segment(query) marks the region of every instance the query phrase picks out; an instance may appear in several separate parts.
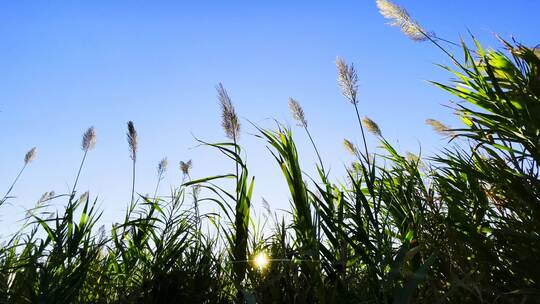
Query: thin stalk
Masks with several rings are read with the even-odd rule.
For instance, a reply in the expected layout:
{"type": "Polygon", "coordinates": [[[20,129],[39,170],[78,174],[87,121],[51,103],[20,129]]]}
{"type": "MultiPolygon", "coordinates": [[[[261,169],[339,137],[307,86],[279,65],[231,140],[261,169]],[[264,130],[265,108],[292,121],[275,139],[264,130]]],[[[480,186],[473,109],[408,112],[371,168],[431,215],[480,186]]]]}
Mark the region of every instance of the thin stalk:
{"type": "Polygon", "coordinates": [[[1,205],[6,201],[8,196],[14,187],[14,186],[20,177],[25,168],[26,168],[27,164],[26,162],[21,169],[13,182],[8,190],[5,194],[3,198],[0,201],[0,205],[1,205]]]}
{"type": "Polygon", "coordinates": [[[135,167],[136,161],[137,160],[133,159],[132,164],[132,184],[131,199],[131,203],[133,203],[134,201],[135,181],[136,171],[136,165],[135,167]]]}
{"type": "MultiPolygon", "coordinates": [[[[239,201],[239,175],[238,177],[239,169],[238,162],[239,161],[235,160],[235,169],[236,175],[235,173],[236,187],[236,200],[235,204],[238,205],[239,201]]],[[[236,297],[239,302],[244,302],[244,298],[242,293],[241,290],[241,284],[243,280],[243,278],[237,278],[238,282],[237,291],[236,297]]],[[[237,143],[237,138],[235,130],[233,130],[233,140],[235,151],[239,156],[240,152],[237,143]]],[[[239,232],[235,231],[235,245],[238,241],[237,237],[238,233],[239,232]]],[[[234,248],[232,252],[236,251],[234,248]]],[[[234,269],[233,267],[233,271],[235,271],[234,269]]]]}
{"type": "Polygon", "coordinates": [[[323,162],[318,150],[314,141],[311,135],[307,126],[304,126],[304,128],[310,140],[318,158],[319,162],[321,166],[322,171],[325,172],[326,172],[324,168],[323,162]]]}
{"type": "MultiPolygon", "coordinates": [[[[450,41],[442,39],[442,38],[437,37],[436,36],[434,40],[431,36],[419,29],[420,33],[421,33],[431,42],[437,47],[441,50],[458,66],[464,70],[466,70],[464,66],[448,51],[438,43],[435,39],[450,43],[450,41]]],[[[450,44],[454,44],[456,43],[452,43],[450,44]]]]}
{"type": "Polygon", "coordinates": [[[72,200],[75,194],[75,190],[80,176],[81,170],[82,172],[83,165],[85,161],[87,154],[88,150],[85,150],[80,166],[74,183],[73,187],[71,192],[70,201],[72,200]]]}
{"type": "Polygon", "coordinates": [[[364,129],[362,124],[359,112],[357,105],[357,103],[354,103],[355,110],[358,122],[360,126],[362,137],[366,155],[365,156],[368,166],[368,168],[372,167],[370,165],[368,149],[367,145],[366,140],[364,129]]]}
{"type": "Polygon", "coordinates": [[[157,193],[159,188],[160,182],[162,178],[162,176],[160,173],[158,176],[158,180],[156,186],[154,194],[154,198],[153,201],[155,202],[157,197],[157,193]]]}
{"type": "MultiPolygon", "coordinates": [[[[238,161],[235,161],[236,183],[236,202],[238,202],[239,198],[238,188],[239,180],[238,174],[239,172],[238,161]]],[[[236,134],[233,130],[233,141],[235,148],[236,153],[239,155],[240,152],[238,148],[236,137],[236,134]]]]}
{"type": "MultiPolygon", "coordinates": [[[[315,209],[316,211],[315,216],[317,227],[317,259],[319,259],[319,246],[321,238],[320,239],[321,232],[320,215],[320,211],[316,203],[315,205],[315,209]]],[[[320,165],[324,175],[326,176],[326,172],[324,168],[323,162],[315,143],[307,127],[308,126],[304,124],[303,126],[310,140],[318,158],[320,165]]]]}

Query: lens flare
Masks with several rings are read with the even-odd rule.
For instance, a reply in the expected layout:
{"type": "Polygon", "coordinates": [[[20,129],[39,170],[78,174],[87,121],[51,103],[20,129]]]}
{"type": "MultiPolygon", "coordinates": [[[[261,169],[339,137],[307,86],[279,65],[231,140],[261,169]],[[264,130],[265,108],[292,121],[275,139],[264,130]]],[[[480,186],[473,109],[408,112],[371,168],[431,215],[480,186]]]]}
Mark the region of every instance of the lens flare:
{"type": "Polygon", "coordinates": [[[260,252],[255,256],[253,261],[254,261],[255,266],[261,270],[265,268],[269,263],[269,259],[265,252],[260,252]]]}

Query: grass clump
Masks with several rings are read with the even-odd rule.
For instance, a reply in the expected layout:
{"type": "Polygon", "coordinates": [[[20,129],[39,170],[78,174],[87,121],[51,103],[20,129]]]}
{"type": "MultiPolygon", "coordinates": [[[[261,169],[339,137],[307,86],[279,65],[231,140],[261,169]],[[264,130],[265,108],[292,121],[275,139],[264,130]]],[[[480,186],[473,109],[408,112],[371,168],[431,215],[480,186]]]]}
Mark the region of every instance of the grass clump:
{"type": "MultiPolygon", "coordinates": [[[[191,179],[192,161],[179,162],[183,183],[172,188],[169,196],[158,196],[158,189],[167,169],[167,157],[159,163],[156,190],[152,196],[136,194],[135,182],[138,136],[132,121],[127,124],[127,137],[132,165],[131,199],[122,222],[96,229],[101,213],[90,193],[77,194],[77,185],[86,157],[97,141],[93,126],[84,133],[82,147],[84,153],[71,192],[66,194],[45,193],[28,213],[20,230],[0,245],[0,303],[378,303],[540,303],[540,181],[539,177],[540,143],[540,60],[536,50],[517,43],[502,42],[506,51],[484,50],[476,40],[474,51],[462,42],[464,58],[459,60],[442,47],[443,40],[424,30],[401,8],[388,1],[376,1],[383,15],[415,41],[430,41],[450,56],[456,67],[443,67],[457,77],[451,83],[433,83],[464,101],[454,109],[464,126],[452,129],[435,120],[426,121],[436,131],[457,144],[428,159],[411,153],[400,154],[391,144],[374,121],[360,115],[356,69],[341,59],[337,60],[338,84],[346,100],[353,105],[363,146],[360,150],[349,140],[343,141],[352,158],[343,180],[331,180],[308,127],[306,115],[298,102],[290,98],[289,107],[298,125],[304,129],[317,155],[316,177],[307,176],[300,163],[292,129],[279,123],[274,130],[255,126],[258,136],[267,146],[288,186],[291,204],[290,217],[273,215],[269,233],[254,215],[252,204],[254,177],[249,175],[245,151],[240,144],[240,122],[230,97],[221,83],[216,87],[222,112],[222,125],[228,141],[216,143],[199,142],[225,156],[231,163],[231,172],[191,179]],[[364,127],[379,141],[381,149],[368,148],[364,127]],[[218,206],[220,211],[215,213],[200,213],[202,203],[218,206]],[[66,200],[62,210],[52,210],[51,200],[66,200]]],[[[3,208],[21,174],[36,156],[35,147],[25,155],[24,165],[0,203],[3,208]]]]}

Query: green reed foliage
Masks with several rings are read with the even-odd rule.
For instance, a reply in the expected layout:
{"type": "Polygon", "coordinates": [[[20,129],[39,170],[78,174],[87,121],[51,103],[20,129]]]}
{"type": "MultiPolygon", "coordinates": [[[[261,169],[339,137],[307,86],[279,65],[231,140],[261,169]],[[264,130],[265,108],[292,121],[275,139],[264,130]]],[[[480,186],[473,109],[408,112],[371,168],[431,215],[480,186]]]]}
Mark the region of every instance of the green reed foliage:
{"type": "MultiPolygon", "coordinates": [[[[484,50],[473,36],[474,50],[462,42],[463,60],[459,59],[441,45],[447,42],[425,30],[403,9],[387,0],[376,3],[383,15],[415,41],[429,41],[449,55],[455,67],[445,67],[456,79],[447,84],[434,83],[463,101],[453,107],[464,126],[452,129],[437,121],[428,120],[429,124],[455,144],[428,159],[397,151],[372,119],[360,116],[362,107],[357,90],[358,77],[353,65],[338,59],[338,82],[343,95],[355,108],[350,114],[358,120],[363,150],[346,139],[345,144],[353,158],[343,180],[332,178],[324,166],[300,104],[291,98],[289,105],[295,119],[304,130],[317,155],[316,177],[308,176],[300,165],[300,156],[291,129],[279,124],[275,130],[257,127],[257,135],[267,146],[286,182],[291,200],[290,220],[275,214],[270,232],[252,214],[254,178],[249,175],[245,152],[239,144],[240,122],[227,91],[220,83],[217,88],[227,142],[201,144],[214,149],[231,161],[232,172],[191,180],[191,162],[181,163],[182,184],[172,188],[169,196],[158,196],[159,185],[166,171],[166,157],[159,165],[154,195],[135,195],[135,169],[138,141],[133,123],[128,123],[128,141],[132,163],[131,196],[124,218],[110,227],[95,228],[102,213],[88,192],[76,196],[78,182],[88,153],[96,143],[96,131],[90,127],[83,136],[82,148],[84,153],[71,192],[58,195],[47,192],[27,214],[19,232],[7,238],[0,246],[0,303],[373,303],[540,303],[540,185],[538,160],[540,155],[540,59],[536,50],[517,43],[502,41],[505,51],[484,50]],[[253,257],[266,251],[270,264],[258,268],[253,257]],[[368,147],[364,128],[378,139],[380,148],[368,147]],[[201,203],[220,207],[219,213],[201,213],[201,203]],[[53,203],[65,198],[65,206],[57,210],[53,203]]],[[[18,179],[19,174],[0,203],[4,208],[18,179]]],[[[22,171],[35,157],[35,150],[29,150],[22,171]]]]}

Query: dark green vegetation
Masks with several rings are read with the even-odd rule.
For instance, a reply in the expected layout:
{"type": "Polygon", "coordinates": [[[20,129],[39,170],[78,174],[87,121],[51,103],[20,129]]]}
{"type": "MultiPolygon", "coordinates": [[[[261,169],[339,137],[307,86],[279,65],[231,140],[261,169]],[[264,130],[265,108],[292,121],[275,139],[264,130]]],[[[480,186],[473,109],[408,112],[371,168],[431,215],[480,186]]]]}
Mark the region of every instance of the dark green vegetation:
{"type": "MultiPolygon", "coordinates": [[[[518,44],[504,42],[504,51],[485,51],[478,45],[472,50],[463,44],[464,58],[459,60],[449,53],[456,66],[448,69],[457,78],[448,84],[435,83],[463,101],[455,105],[457,114],[463,122],[463,128],[450,130],[434,120],[428,122],[457,144],[435,157],[423,160],[411,154],[400,155],[384,137],[375,123],[368,119],[361,120],[356,95],[356,74],[352,66],[338,59],[339,82],[344,95],[352,105],[351,115],[357,115],[362,136],[365,128],[380,140],[384,153],[373,155],[366,144],[360,150],[346,140],[346,146],[355,157],[343,183],[329,180],[320,157],[316,177],[306,176],[301,168],[291,129],[280,124],[275,130],[257,128],[261,142],[266,143],[289,187],[291,200],[290,219],[274,217],[271,234],[264,237],[257,220],[251,217],[251,196],[254,185],[239,142],[240,125],[227,93],[220,84],[218,90],[228,142],[204,144],[229,158],[235,172],[192,181],[189,174],[191,163],[180,163],[186,182],[173,191],[170,197],[133,196],[123,221],[107,229],[95,226],[101,214],[88,194],[76,195],[76,182],[72,192],[64,195],[45,194],[28,214],[24,227],[0,246],[0,303],[382,303],[540,303],[540,181],[539,176],[540,146],[540,57],[534,50],[518,44]],[[219,214],[200,214],[199,204],[203,202],[215,204],[223,211],[219,214]],[[264,251],[270,260],[268,266],[256,265],[255,256],[264,251]],[[66,199],[65,209],[51,212],[50,201],[66,199]]],[[[138,137],[132,122],[128,126],[128,139],[132,153],[134,180],[138,137]]],[[[301,107],[292,99],[290,105],[295,118],[312,139],[301,107]]],[[[84,160],[95,141],[95,132],[89,128],[83,139],[84,160]]],[[[158,169],[159,179],[164,175],[167,163],[164,158],[158,169]]],[[[31,162],[36,153],[31,151],[25,158],[25,166],[31,162]]],[[[9,198],[8,193],[0,202],[2,209],[9,198]]]]}

